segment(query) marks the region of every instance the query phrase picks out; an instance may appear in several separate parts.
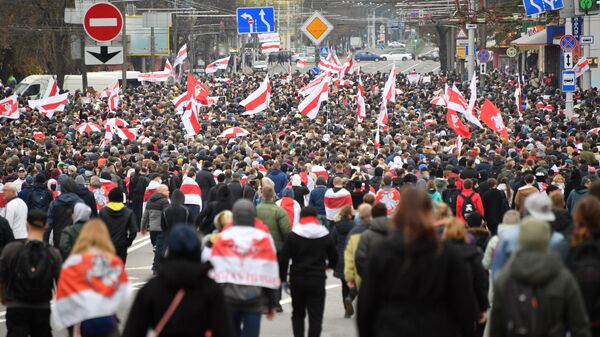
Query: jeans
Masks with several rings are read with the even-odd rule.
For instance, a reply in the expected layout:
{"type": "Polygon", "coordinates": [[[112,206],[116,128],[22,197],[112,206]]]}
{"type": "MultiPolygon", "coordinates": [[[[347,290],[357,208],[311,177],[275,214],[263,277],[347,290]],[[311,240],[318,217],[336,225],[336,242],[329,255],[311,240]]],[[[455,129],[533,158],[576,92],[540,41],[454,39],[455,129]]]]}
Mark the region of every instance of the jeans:
{"type": "Polygon", "coordinates": [[[151,230],[150,235],[155,237],[154,244],[155,242],[155,249],[152,270],[155,274],[157,272],[160,264],[160,260],[162,259],[163,253],[164,247],[163,249],[164,233],[161,231],[152,231],[151,230]]]}
{"type": "Polygon", "coordinates": [[[50,324],[50,309],[18,308],[8,308],[6,311],[6,317],[7,337],[50,337],[52,336],[50,324]]]}
{"type": "Polygon", "coordinates": [[[325,279],[319,278],[309,278],[297,279],[291,279],[290,287],[292,302],[292,323],[293,333],[295,337],[304,337],[306,312],[308,312],[308,318],[309,324],[308,333],[308,337],[319,337],[322,330],[322,325],[325,302],[325,279]]]}
{"type": "Polygon", "coordinates": [[[234,326],[236,333],[236,337],[259,337],[260,331],[260,326],[262,313],[260,312],[237,310],[239,311],[233,310],[232,313],[233,314],[234,326]]]}

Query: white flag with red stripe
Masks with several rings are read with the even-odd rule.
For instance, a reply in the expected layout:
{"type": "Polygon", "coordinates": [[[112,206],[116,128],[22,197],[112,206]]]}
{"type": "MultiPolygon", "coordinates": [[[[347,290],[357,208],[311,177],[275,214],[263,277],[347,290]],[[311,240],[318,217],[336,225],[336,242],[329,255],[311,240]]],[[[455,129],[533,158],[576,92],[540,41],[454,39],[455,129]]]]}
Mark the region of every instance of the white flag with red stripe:
{"type": "Polygon", "coordinates": [[[316,77],[304,87],[299,90],[298,93],[303,96],[305,97],[310,94],[313,90],[321,84],[327,75],[328,74],[324,72],[316,77]]]}
{"type": "Polygon", "coordinates": [[[296,64],[297,67],[300,68],[304,68],[307,63],[307,59],[305,58],[298,58],[296,64]]]}
{"type": "Polygon", "coordinates": [[[120,99],[119,95],[120,89],[119,85],[118,80],[117,80],[113,88],[109,97],[108,98],[108,107],[109,111],[116,111],[120,103],[120,99]]]}
{"type": "Polygon", "coordinates": [[[56,289],[55,298],[51,309],[53,326],[60,330],[89,319],[114,315],[122,305],[128,301],[133,293],[133,289],[130,283],[123,263],[119,257],[106,255],[93,250],[83,254],[70,255],[62,267],[56,289]]]}
{"type": "Polygon", "coordinates": [[[270,42],[262,43],[261,48],[261,52],[264,54],[268,54],[270,53],[279,51],[281,47],[280,42],[276,41],[277,42],[270,42]]]}
{"type": "Polygon", "coordinates": [[[251,286],[263,287],[271,289],[278,289],[280,284],[278,260],[271,235],[265,230],[249,226],[227,226],[218,237],[212,248],[209,260],[214,268],[209,274],[218,284],[229,283],[251,286]]]}
{"type": "Polygon", "coordinates": [[[179,96],[172,100],[173,105],[179,110],[183,110],[187,105],[190,99],[190,96],[188,92],[186,91],[179,96]]]}
{"type": "Polygon", "coordinates": [[[253,115],[265,110],[268,108],[270,102],[271,92],[271,88],[269,80],[268,75],[267,75],[256,91],[250,94],[246,99],[242,100],[239,104],[245,107],[246,111],[242,115],[253,115]]]}
{"type": "Polygon", "coordinates": [[[48,85],[44,94],[41,99],[33,100],[29,100],[28,104],[31,109],[36,109],[49,118],[52,118],[54,112],[59,111],[64,111],[65,107],[68,102],[68,93],[59,94],[59,89],[57,84],[54,79],[50,79],[48,85]]]}
{"type": "Polygon", "coordinates": [[[348,55],[343,65],[344,69],[343,69],[345,73],[350,74],[354,73],[353,72],[353,61],[351,55],[348,55]]]}
{"type": "Polygon", "coordinates": [[[357,104],[358,122],[362,122],[366,117],[366,109],[364,97],[364,89],[362,81],[360,75],[358,81],[357,100],[357,104]]]}
{"type": "Polygon", "coordinates": [[[328,94],[330,78],[329,77],[325,77],[318,86],[315,87],[308,96],[300,103],[298,108],[302,115],[306,116],[312,119],[316,118],[321,104],[324,100],[325,102],[328,98],[328,94]]]}
{"type": "Polygon", "coordinates": [[[517,80],[515,83],[515,93],[514,93],[516,108],[517,106],[517,111],[521,114],[523,113],[522,108],[521,89],[520,77],[517,73],[517,80]]]}
{"type": "Polygon", "coordinates": [[[573,66],[572,70],[575,71],[576,78],[580,77],[582,75],[587,71],[590,69],[588,61],[586,56],[580,58],[578,62],[573,66]]]}
{"type": "Polygon", "coordinates": [[[198,104],[191,101],[189,101],[186,109],[182,116],[182,120],[183,124],[188,136],[194,136],[200,132],[200,124],[198,116],[198,104]]]}
{"type": "Polygon", "coordinates": [[[396,90],[395,84],[396,82],[396,71],[395,64],[393,64],[387,80],[385,84],[384,89],[382,93],[382,101],[380,107],[380,113],[378,118],[378,122],[383,125],[388,125],[388,115],[387,106],[389,102],[395,102],[396,90]]]}
{"type": "Polygon", "coordinates": [[[446,91],[447,95],[446,102],[448,109],[465,114],[468,107],[467,101],[457,88],[455,84],[453,84],[452,88],[447,87],[446,91]]]}
{"type": "Polygon", "coordinates": [[[177,56],[173,64],[173,68],[174,68],[183,63],[183,62],[187,57],[188,50],[187,48],[187,44],[184,44],[180,49],[178,52],[177,56]]]}
{"type": "Polygon", "coordinates": [[[201,190],[199,186],[195,180],[187,176],[183,178],[182,183],[180,187],[181,192],[185,195],[185,200],[184,204],[189,205],[198,205],[202,210],[202,200],[201,196],[202,194],[201,190]]]}
{"type": "Polygon", "coordinates": [[[342,207],[347,206],[347,205],[352,206],[352,200],[351,195],[349,191],[343,188],[336,192],[333,188],[329,188],[326,192],[324,198],[324,202],[326,214],[326,218],[331,221],[335,221],[342,207]]]}
{"type": "Polygon", "coordinates": [[[128,140],[132,141],[136,140],[137,136],[138,130],[137,128],[129,128],[124,127],[120,128],[116,128],[117,134],[120,139],[124,140],[128,140]]]}
{"type": "Polygon", "coordinates": [[[322,59],[321,58],[317,67],[321,69],[325,72],[336,73],[340,72],[343,68],[341,65],[337,65],[329,61],[322,59]]]}
{"type": "Polygon", "coordinates": [[[222,58],[215,61],[207,65],[205,69],[205,73],[210,74],[210,73],[214,73],[219,69],[223,70],[227,69],[227,67],[229,63],[230,57],[228,56],[229,57],[222,58]]]}
{"type": "Polygon", "coordinates": [[[284,209],[288,215],[291,225],[291,229],[298,225],[300,218],[301,205],[293,198],[289,197],[284,197],[276,201],[276,205],[284,209]]]}
{"type": "Polygon", "coordinates": [[[464,113],[466,119],[473,124],[483,129],[483,127],[477,116],[474,114],[474,110],[477,97],[477,93],[476,88],[477,87],[476,80],[476,75],[474,74],[471,80],[470,85],[470,96],[468,105],[467,109],[464,113]]]}
{"type": "Polygon", "coordinates": [[[9,97],[0,101],[0,118],[19,119],[20,115],[18,108],[18,99],[17,95],[13,95],[9,97]]]}
{"type": "Polygon", "coordinates": [[[161,184],[161,183],[154,180],[153,180],[151,181],[150,181],[144,192],[143,199],[143,209],[145,210],[147,202],[151,196],[155,193],[157,189],[161,184]]]}

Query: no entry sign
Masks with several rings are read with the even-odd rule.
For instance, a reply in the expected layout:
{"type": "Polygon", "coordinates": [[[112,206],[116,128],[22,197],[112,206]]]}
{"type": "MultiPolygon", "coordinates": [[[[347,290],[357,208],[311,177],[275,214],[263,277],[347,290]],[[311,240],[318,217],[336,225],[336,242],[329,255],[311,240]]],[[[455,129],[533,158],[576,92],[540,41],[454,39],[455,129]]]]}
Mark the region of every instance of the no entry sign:
{"type": "Polygon", "coordinates": [[[90,7],[85,14],[83,23],[86,33],[93,39],[100,42],[107,42],[112,40],[120,34],[123,24],[123,18],[120,11],[113,5],[109,3],[97,3],[90,7]]]}

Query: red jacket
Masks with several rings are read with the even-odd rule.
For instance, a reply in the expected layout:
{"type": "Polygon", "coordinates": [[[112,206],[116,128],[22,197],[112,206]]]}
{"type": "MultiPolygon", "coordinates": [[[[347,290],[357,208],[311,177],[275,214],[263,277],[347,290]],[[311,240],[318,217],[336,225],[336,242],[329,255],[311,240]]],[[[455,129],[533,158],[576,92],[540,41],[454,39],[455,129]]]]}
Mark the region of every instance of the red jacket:
{"type": "Polygon", "coordinates": [[[464,189],[458,196],[456,202],[456,216],[461,219],[465,220],[462,213],[462,210],[464,199],[462,195],[469,197],[470,196],[473,203],[477,212],[483,217],[484,215],[484,210],[481,197],[479,194],[471,189],[464,189]]]}

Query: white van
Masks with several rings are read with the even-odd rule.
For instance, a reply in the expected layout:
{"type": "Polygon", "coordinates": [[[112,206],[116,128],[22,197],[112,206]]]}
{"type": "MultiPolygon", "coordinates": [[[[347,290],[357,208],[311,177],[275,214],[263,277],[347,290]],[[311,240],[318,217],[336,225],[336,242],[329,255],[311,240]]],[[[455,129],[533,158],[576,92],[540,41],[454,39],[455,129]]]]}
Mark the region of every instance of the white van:
{"type": "MultiPolygon", "coordinates": [[[[53,75],[30,75],[24,79],[16,86],[14,91],[17,95],[29,97],[31,99],[37,99],[41,97],[45,91],[49,80],[56,77],[53,75]]],[[[92,87],[96,91],[100,91],[108,88],[112,88],[117,78],[121,84],[121,71],[113,71],[111,72],[88,72],[88,87],[92,87]]],[[[65,75],[62,89],[73,93],[77,90],[82,90],[82,75],[65,75]]],[[[127,71],[127,86],[137,86],[140,84],[137,79],[140,72],[134,71],[127,71]]]]}

